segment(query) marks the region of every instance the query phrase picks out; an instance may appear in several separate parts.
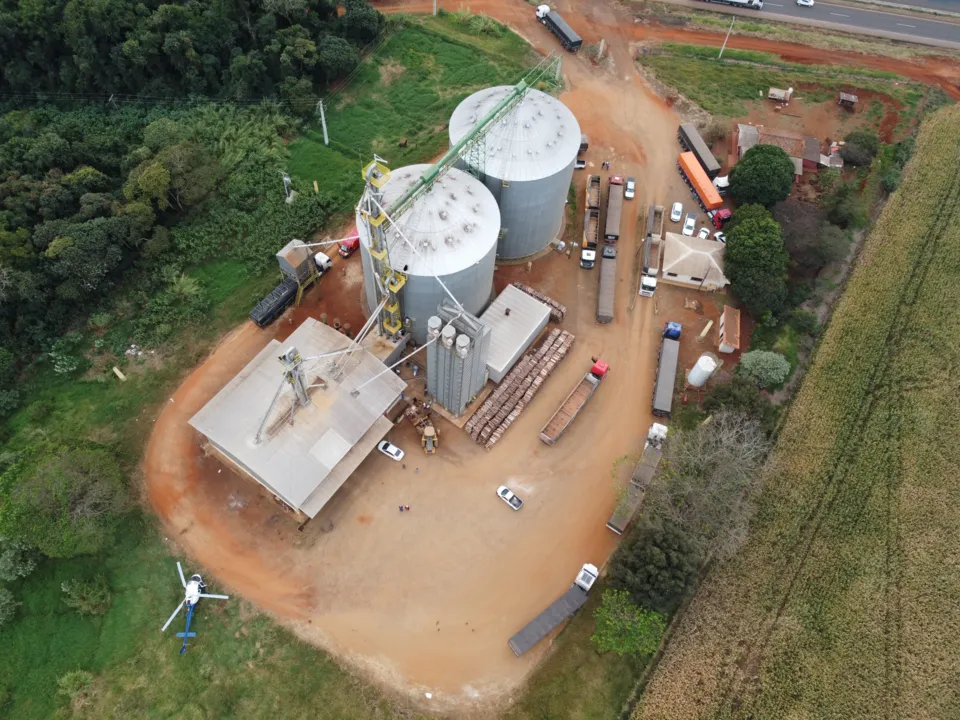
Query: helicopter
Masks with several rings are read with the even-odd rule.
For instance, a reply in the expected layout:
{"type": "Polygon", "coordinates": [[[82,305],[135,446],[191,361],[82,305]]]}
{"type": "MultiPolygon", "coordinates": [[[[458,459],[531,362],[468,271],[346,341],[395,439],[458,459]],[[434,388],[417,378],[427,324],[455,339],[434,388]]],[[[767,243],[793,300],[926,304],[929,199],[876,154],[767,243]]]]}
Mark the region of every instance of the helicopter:
{"type": "Polygon", "coordinates": [[[190,632],[191,621],[197,604],[200,598],[223,599],[229,599],[228,595],[210,594],[202,592],[206,587],[200,574],[193,574],[188,583],[185,578],[179,560],[177,566],[180,579],[185,591],[185,597],[163,626],[160,632],[165,632],[185,604],[187,608],[185,631],[176,634],[178,638],[183,638],[183,644],[179,652],[183,655],[186,651],[189,639],[197,636],[196,632],[190,632]]]}

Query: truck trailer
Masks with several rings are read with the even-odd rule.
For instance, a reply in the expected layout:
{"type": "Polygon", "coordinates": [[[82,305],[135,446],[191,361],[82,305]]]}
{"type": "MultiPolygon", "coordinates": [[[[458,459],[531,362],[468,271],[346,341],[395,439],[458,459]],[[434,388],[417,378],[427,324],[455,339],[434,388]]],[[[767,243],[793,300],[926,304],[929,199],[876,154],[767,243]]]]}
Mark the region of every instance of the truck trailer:
{"type": "Polygon", "coordinates": [[[249,317],[258,327],[263,328],[269,325],[280,316],[289,305],[295,300],[298,289],[297,282],[291,278],[286,278],[250,311],[249,317]]]}
{"type": "Polygon", "coordinates": [[[511,638],[507,643],[518,658],[532,648],[577,611],[586,603],[589,591],[598,577],[598,569],[593,564],[584,564],[578,574],[572,586],[559,598],[511,638]]]}
{"type": "Polygon", "coordinates": [[[694,153],[708,177],[712,180],[720,173],[720,165],[693,123],[682,123],[678,129],[678,143],[686,150],[694,153]]]}
{"type": "Polygon", "coordinates": [[[566,49],[573,52],[578,52],[582,44],[582,39],[566,22],[556,11],[551,9],[548,5],[539,5],[536,10],[536,16],[560,41],[562,46],[566,49]]]}
{"type": "Polygon", "coordinates": [[[643,258],[641,272],[641,278],[639,294],[645,297],[653,297],[657,286],[657,279],[659,272],[663,238],[662,238],[665,210],[662,205],[651,205],[649,210],[648,219],[647,235],[644,241],[643,258]]]}
{"type": "Polygon", "coordinates": [[[589,175],[587,181],[585,207],[599,210],[600,206],[601,192],[601,179],[599,175],[589,175]]]}
{"type": "Polygon", "coordinates": [[[611,175],[608,181],[608,190],[605,231],[604,238],[607,242],[614,243],[619,239],[621,219],[621,213],[623,202],[623,177],[618,175],[611,175]]]}
{"type": "Polygon", "coordinates": [[[600,212],[598,208],[588,208],[584,214],[584,229],[580,261],[581,267],[585,269],[591,269],[595,266],[599,232],[600,212]]]}
{"type": "Polygon", "coordinates": [[[763,0],[700,0],[707,2],[713,2],[748,9],[762,10],[763,6],[763,0]]]}
{"type": "Polygon", "coordinates": [[[579,412],[593,395],[600,383],[609,371],[609,364],[598,359],[591,368],[572,391],[542,429],[539,436],[542,442],[549,445],[553,445],[572,423],[579,412]]]}
{"type": "Polygon", "coordinates": [[[662,340],[658,358],[658,363],[653,397],[652,410],[654,416],[668,418],[671,414],[673,395],[679,356],[679,340],[681,333],[681,324],[674,322],[667,322],[662,335],[662,340]]]}
{"type": "Polygon", "coordinates": [[[613,321],[615,312],[615,293],[617,278],[617,264],[616,249],[612,247],[605,247],[602,252],[596,318],[598,323],[605,324],[613,321]]]}
{"type": "Polygon", "coordinates": [[[667,436],[667,427],[658,423],[653,423],[650,427],[642,454],[623,495],[606,525],[611,530],[620,536],[628,528],[641,504],[645,493],[653,480],[661,459],[663,446],[667,436]]]}
{"type": "Polygon", "coordinates": [[[678,158],[678,167],[681,175],[692,191],[694,196],[704,211],[712,211],[722,206],[722,199],[703,169],[693,152],[688,151],[680,154],[678,158]]]}

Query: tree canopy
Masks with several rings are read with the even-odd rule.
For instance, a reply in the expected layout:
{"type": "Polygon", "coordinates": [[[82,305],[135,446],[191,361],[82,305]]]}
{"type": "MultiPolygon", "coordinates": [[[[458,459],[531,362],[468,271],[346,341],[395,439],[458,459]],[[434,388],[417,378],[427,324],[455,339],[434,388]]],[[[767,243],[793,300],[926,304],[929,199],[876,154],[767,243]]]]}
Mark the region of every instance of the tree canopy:
{"type": "Polygon", "coordinates": [[[770,217],[746,219],[738,223],[728,236],[724,257],[724,272],[730,281],[733,291],[754,315],[758,316],[767,311],[775,313],[783,308],[787,295],[786,272],[789,257],[784,247],[779,225],[770,217]]]}
{"type": "Polygon", "coordinates": [[[666,627],[665,619],[658,613],[643,609],[632,602],[628,593],[624,590],[606,589],[603,594],[601,606],[594,613],[596,629],[591,639],[601,652],[614,651],[619,655],[650,656],[656,652],[666,627]]]}
{"type": "Polygon", "coordinates": [[[786,199],[789,195],[794,181],[794,165],[786,152],[777,146],[760,144],[750,148],[730,171],[730,191],[739,203],[755,203],[765,206],[769,206],[786,199]]]}

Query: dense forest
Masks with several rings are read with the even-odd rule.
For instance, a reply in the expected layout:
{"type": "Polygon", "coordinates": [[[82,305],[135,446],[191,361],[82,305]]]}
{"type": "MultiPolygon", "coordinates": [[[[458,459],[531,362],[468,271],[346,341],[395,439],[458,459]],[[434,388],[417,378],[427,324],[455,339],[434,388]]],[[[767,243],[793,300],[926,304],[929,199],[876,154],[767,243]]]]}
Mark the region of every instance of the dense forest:
{"type": "Polygon", "coordinates": [[[118,0],[57,0],[40,4],[0,0],[0,193],[0,420],[21,405],[20,377],[37,358],[51,361],[58,372],[76,371],[74,325],[85,316],[105,322],[119,286],[134,327],[113,341],[119,354],[132,339],[143,344],[162,342],[203,314],[204,290],[183,273],[192,264],[223,254],[254,262],[271,257],[276,238],[295,236],[320,226],[331,204],[322,194],[305,193],[292,207],[284,205],[280,175],[287,157],[285,143],[299,132],[302,116],[311,113],[325,86],[355,68],[361,48],[381,32],[385,19],[362,0],[348,0],[342,17],[333,3],[298,0],[221,0],[172,4],[118,0]]]}

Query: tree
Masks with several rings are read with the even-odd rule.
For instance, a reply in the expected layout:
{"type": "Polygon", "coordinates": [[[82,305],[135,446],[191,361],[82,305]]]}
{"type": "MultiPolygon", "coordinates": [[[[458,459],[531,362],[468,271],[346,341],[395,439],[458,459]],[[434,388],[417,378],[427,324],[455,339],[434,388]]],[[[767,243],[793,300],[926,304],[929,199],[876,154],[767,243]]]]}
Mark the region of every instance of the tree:
{"type": "Polygon", "coordinates": [[[25,461],[16,462],[0,476],[0,530],[5,536],[18,538],[36,547],[48,557],[68,557],[99,552],[112,542],[113,532],[129,503],[120,468],[114,457],[103,449],[56,447],[48,450],[29,468],[25,461]]]}
{"type": "Polygon", "coordinates": [[[21,578],[26,577],[32,573],[36,566],[32,550],[28,544],[20,540],[0,536],[0,581],[7,582],[12,582],[21,578]]]}
{"type": "Polygon", "coordinates": [[[642,609],[634,604],[625,590],[606,589],[603,594],[601,606],[594,613],[596,629],[591,639],[601,652],[615,651],[620,656],[625,654],[643,657],[653,655],[658,648],[666,626],[663,616],[658,613],[642,609]]]}
{"type": "Polygon", "coordinates": [[[712,415],[724,410],[743,414],[758,421],[765,434],[770,437],[775,430],[777,415],[777,411],[769,399],[760,392],[755,383],[741,377],[734,375],[729,382],[716,384],[708,392],[702,404],[703,410],[712,415]]]}
{"type": "Polygon", "coordinates": [[[629,592],[632,601],[638,605],[668,615],[672,613],[696,582],[699,558],[696,550],[679,530],[667,522],[661,527],[639,524],[617,550],[612,560],[608,580],[611,586],[629,592]]]}
{"type": "Polygon", "coordinates": [[[777,146],[767,145],[757,145],[748,150],[730,172],[730,191],[739,203],[755,203],[767,206],[786,199],[789,195],[794,181],[794,165],[786,152],[777,146]]]}
{"type": "Polygon", "coordinates": [[[0,586],[0,629],[14,618],[17,609],[20,604],[15,598],[12,592],[6,588],[0,586]]]}
{"type": "Polygon", "coordinates": [[[368,43],[378,36],[384,27],[385,19],[383,15],[373,8],[364,0],[344,0],[345,12],[341,20],[345,36],[362,44],[368,43]]]}
{"type": "Polygon", "coordinates": [[[845,139],[845,143],[840,149],[841,156],[846,163],[860,167],[869,165],[879,149],[880,142],[879,137],[875,131],[867,129],[859,129],[848,134],[845,139]]]}
{"type": "Polygon", "coordinates": [[[773,217],[769,210],[762,205],[753,203],[741,205],[734,212],[723,228],[728,236],[737,226],[741,223],[751,219],[764,220],[772,219],[773,217]]]}
{"type": "Polygon", "coordinates": [[[676,526],[705,561],[730,558],[746,539],[750,520],[754,511],[754,498],[762,483],[761,466],[769,449],[769,442],[758,420],[741,412],[721,410],[690,431],[675,431],[666,446],[658,481],[650,486],[644,500],[644,515],[651,523],[676,526]]]}
{"type": "Polygon", "coordinates": [[[60,587],[64,595],[63,600],[66,605],[82,615],[102,615],[106,613],[110,606],[112,599],[112,595],[106,578],[99,574],[89,580],[81,580],[77,579],[63,582],[60,587]]]}
{"type": "Polygon", "coordinates": [[[751,313],[758,317],[766,311],[777,313],[782,309],[787,295],[786,274],[788,255],[784,248],[779,225],[772,219],[752,219],[740,222],[728,235],[724,257],[724,273],[729,278],[733,291],[751,313]]]}
{"type": "Polygon", "coordinates": [[[335,36],[325,36],[318,45],[319,64],[325,77],[328,82],[338,79],[346,75],[354,69],[360,61],[359,54],[346,40],[335,36]]]}
{"type": "Polygon", "coordinates": [[[830,223],[824,223],[820,229],[820,237],[818,249],[820,261],[825,265],[844,259],[849,252],[850,244],[850,239],[848,232],[830,223]]]}
{"type": "Polygon", "coordinates": [[[785,248],[790,257],[799,268],[807,272],[814,272],[825,266],[846,256],[849,244],[843,230],[826,221],[823,211],[815,205],[798,200],[789,199],[774,206],[773,216],[780,225],[785,248]]]}
{"type": "Polygon", "coordinates": [[[759,388],[767,388],[781,385],[789,377],[791,370],[790,362],[783,355],[774,352],[759,350],[754,350],[743,354],[737,369],[738,373],[743,377],[756,383],[759,388]]]}
{"type": "Polygon", "coordinates": [[[830,194],[823,197],[821,205],[831,223],[841,228],[860,227],[866,224],[866,214],[862,199],[859,195],[858,187],[855,182],[847,181],[836,185],[830,194]]]}

